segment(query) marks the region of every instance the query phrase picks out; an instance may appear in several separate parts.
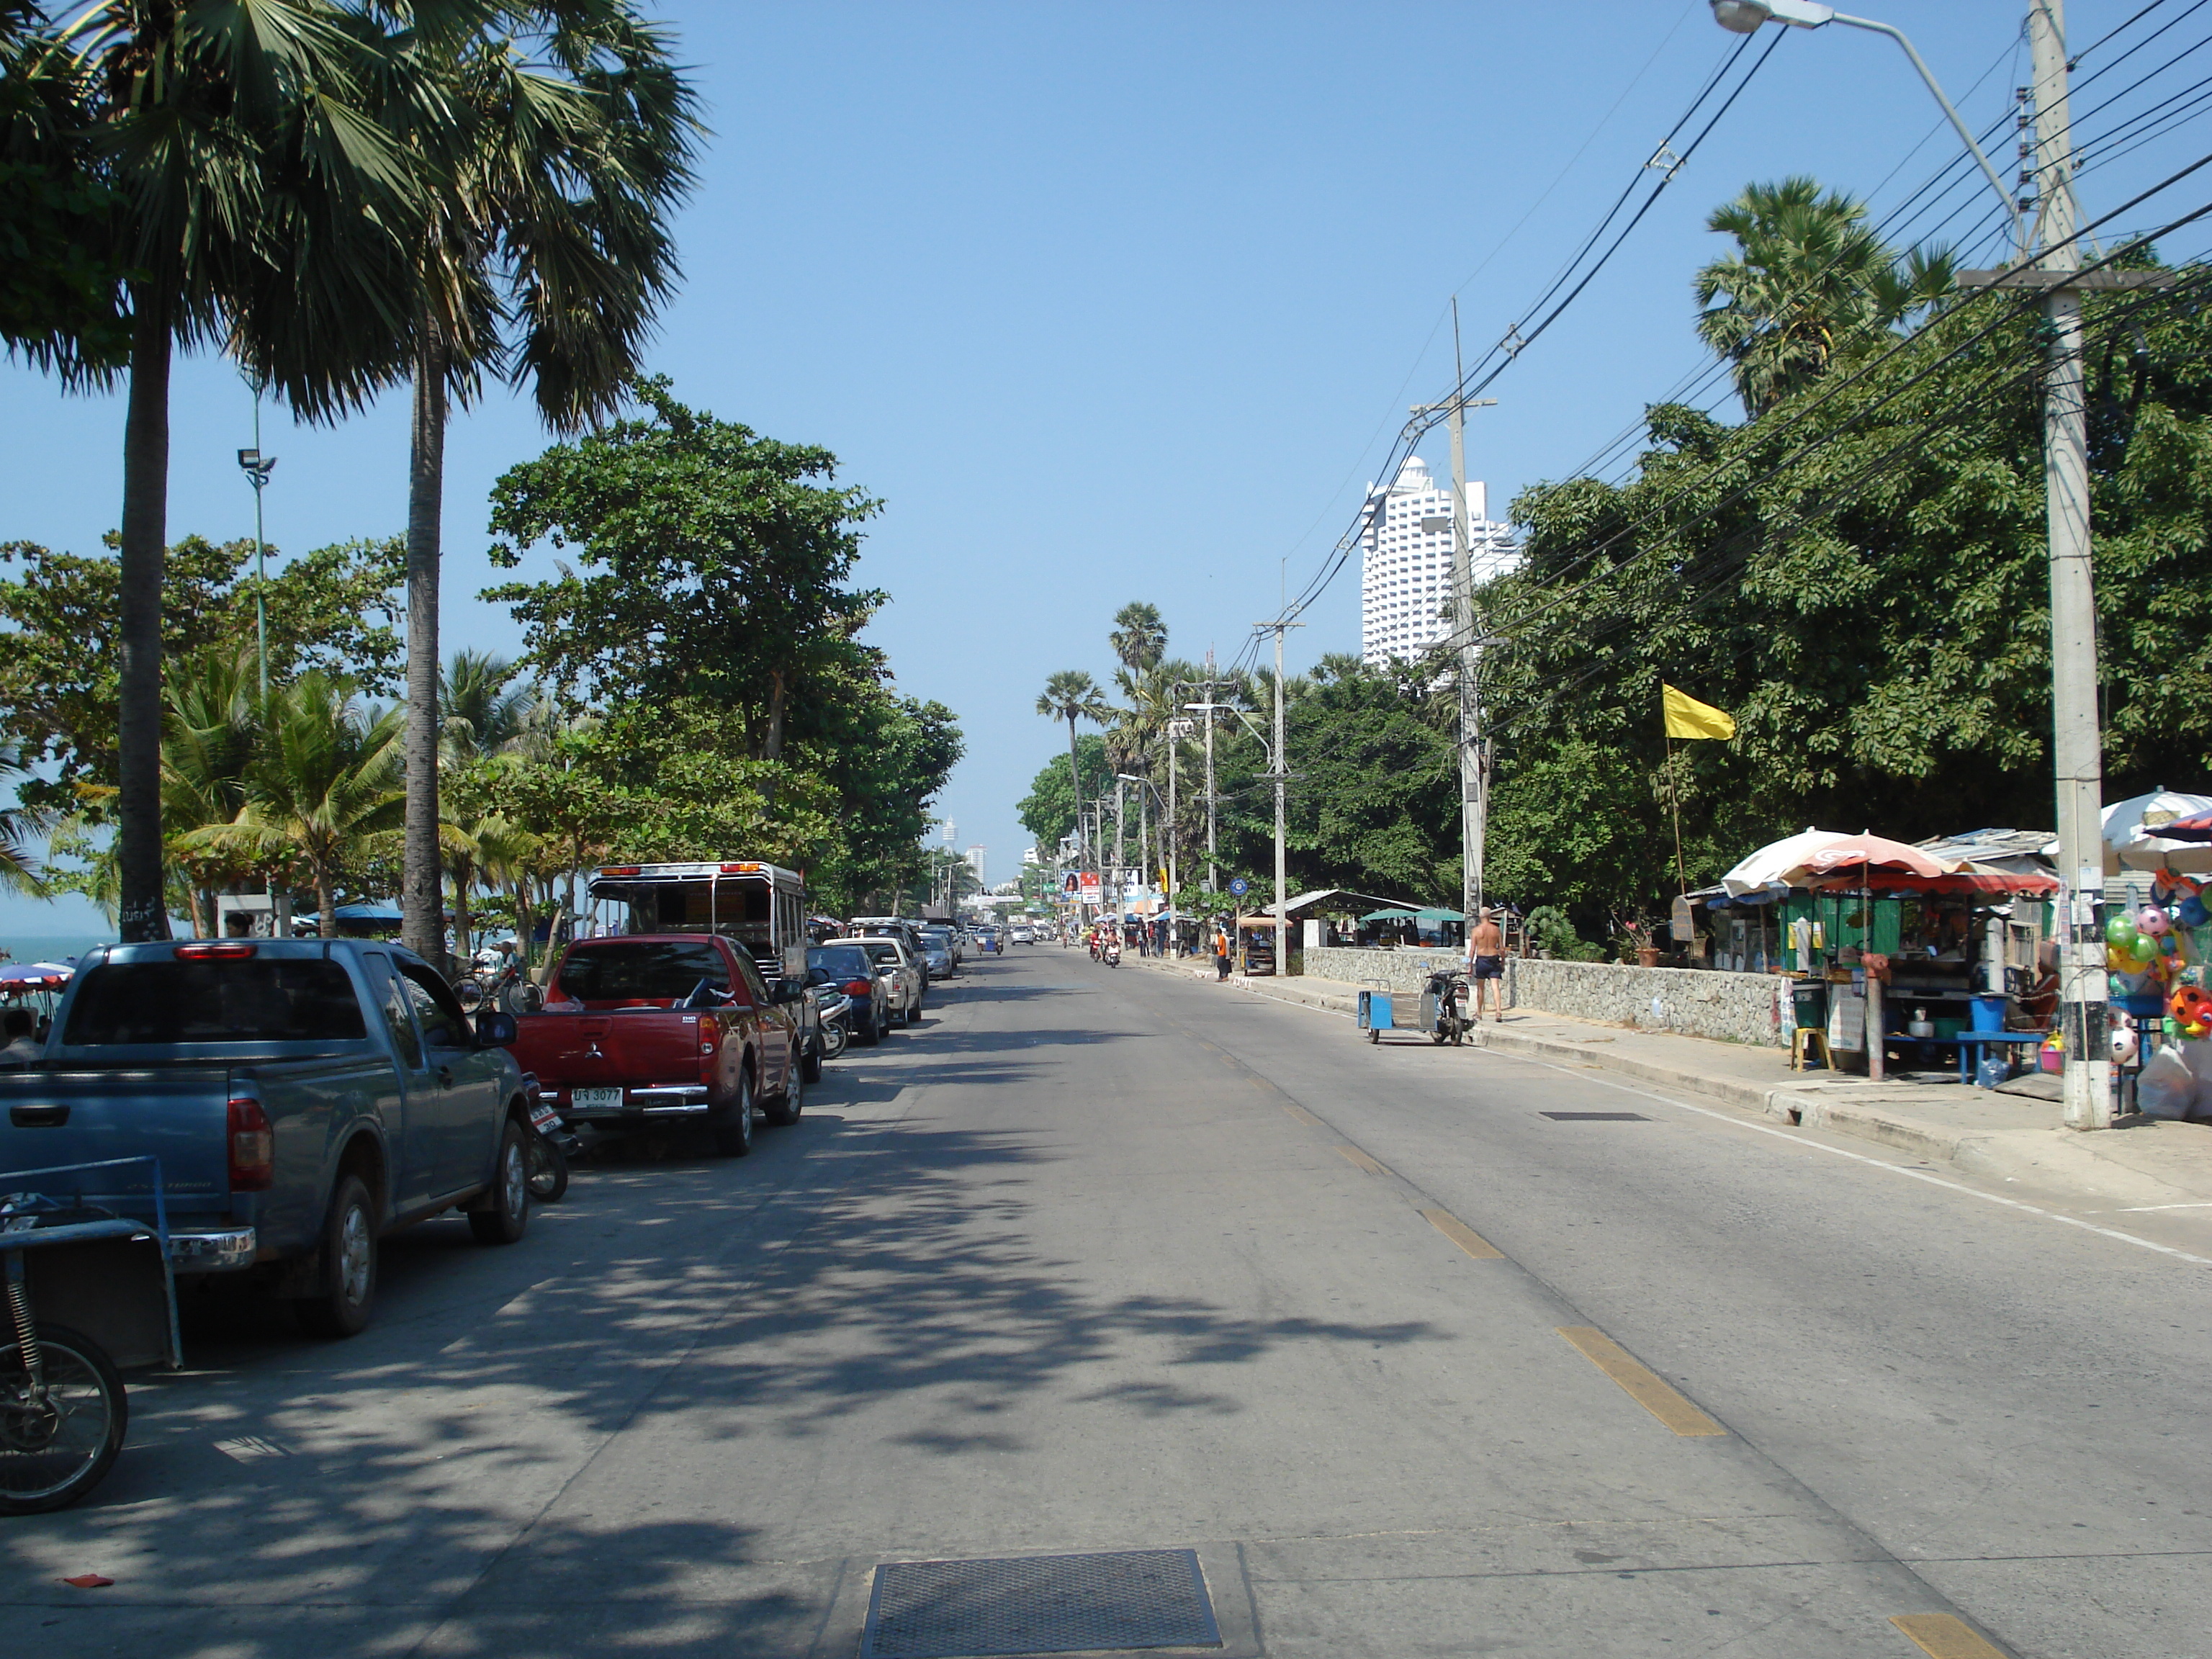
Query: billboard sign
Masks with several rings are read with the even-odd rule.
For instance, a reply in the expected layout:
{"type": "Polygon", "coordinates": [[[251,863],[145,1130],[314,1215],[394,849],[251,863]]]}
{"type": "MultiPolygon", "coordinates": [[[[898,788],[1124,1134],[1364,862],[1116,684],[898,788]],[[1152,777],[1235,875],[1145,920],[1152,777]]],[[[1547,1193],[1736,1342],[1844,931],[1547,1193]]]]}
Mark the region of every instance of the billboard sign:
{"type": "Polygon", "coordinates": [[[1081,902],[1095,905],[1102,903],[1102,887],[1099,875],[1095,872],[1087,871],[1080,872],[1078,895],[1081,902]]]}

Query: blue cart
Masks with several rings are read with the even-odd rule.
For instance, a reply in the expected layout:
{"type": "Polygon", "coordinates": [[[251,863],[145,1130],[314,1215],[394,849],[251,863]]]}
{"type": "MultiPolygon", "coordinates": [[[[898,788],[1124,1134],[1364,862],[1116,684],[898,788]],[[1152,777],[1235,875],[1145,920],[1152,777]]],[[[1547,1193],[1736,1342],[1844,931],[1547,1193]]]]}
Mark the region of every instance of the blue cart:
{"type": "Polygon", "coordinates": [[[1378,1044],[1382,1032],[1395,1029],[1392,994],[1378,981],[1373,982],[1378,988],[1361,990],[1358,994],[1358,1028],[1368,1033],[1370,1042],[1378,1044]]]}
{"type": "Polygon", "coordinates": [[[149,1156],[0,1174],[0,1269],[9,1321],[0,1345],[0,1514],[27,1514],[61,1508],[85,1495],[104,1478],[122,1446],[128,1419],[122,1370],[181,1362],[159,1162],[149,1156]],[[144,1169],[155,1217],[151,1224],[82,1200],[87,1176],[99,1170],[102,1190],[114,1190],[115,1170],[130,1165],[144,1169]]]}

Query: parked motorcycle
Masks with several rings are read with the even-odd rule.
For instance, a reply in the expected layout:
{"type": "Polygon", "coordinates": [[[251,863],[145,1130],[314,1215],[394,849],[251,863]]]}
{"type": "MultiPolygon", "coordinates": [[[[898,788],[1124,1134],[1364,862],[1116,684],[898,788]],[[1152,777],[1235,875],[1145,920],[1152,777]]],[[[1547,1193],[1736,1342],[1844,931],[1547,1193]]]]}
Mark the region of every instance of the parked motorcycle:
{"type": "Polygon", "coordinates": [[[823,1057],[825,1060],[835,1060],[843,1054],[849,1040],[848,1023],[853,1005],[851,997],[841,990],[824,986],[816,988],[823,1045],[823,1057]]]}
{"type": "Polygon", "coordinates": [[[1469,986],[1465,975],[1455,969],[1442,969],[1430,974],[1422,997],[1422,1019],[1436,1045],[1462,1045],[1468,1023],[1466,1012],[1469,997],[1469,986]]]}
{"type": "Polygon", "coordinates": [[[569,1184],[569,1157],[581,1152],[581,1139],[562,1123],[553,1103],[538,1098],[531,1109],[532,1135],[525,1151],[532,1200],[550,1203],[562,1198],[569,1184]]]}

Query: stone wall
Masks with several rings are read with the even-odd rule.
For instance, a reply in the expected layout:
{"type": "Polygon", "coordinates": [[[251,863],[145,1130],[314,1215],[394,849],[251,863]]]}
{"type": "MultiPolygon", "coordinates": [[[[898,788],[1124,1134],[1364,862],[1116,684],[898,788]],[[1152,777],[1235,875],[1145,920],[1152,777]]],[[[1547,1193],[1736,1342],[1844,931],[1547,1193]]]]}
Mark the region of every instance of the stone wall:
{"type": "MultiPolygon", "coordinates": [[[[1586,1019],[1763,1046],[1788,1046],[1788,1026],[1782,1011],[1789,981],[1774,975],[1547,960],[1512,958],[1507,963],[1508,1005],[1586,1019]]],[[[1393,991],[1419,992],[1432,970],[1463,962],[1457,951],[1330,948],[1305,951],[1304,972],[1358,987],[1379,978],[1393,991]]]]}
{"type": "Polygon", "coordinates": [[[1463,965],[1463,957],[1455,950],[1401,949],[1387,950],[1341,947],[1318,947],[1304,951],[1303,970],[1307,975],[1341,981],[1366,989],[1369,981],[1382,979],[1388,990],[1419,993],[1424,987],[1429,974],[1437,969],[1463,965]]]}
{"type": "Polygon", "coordinates": [[[1512,959],[1507,963],[1509,1004],[1588,1019],[1758,1045],[1787,1047],[1790,1035],[1782,1012],[1790,981],[1777,975],[1539,959],[1512,959]]]}

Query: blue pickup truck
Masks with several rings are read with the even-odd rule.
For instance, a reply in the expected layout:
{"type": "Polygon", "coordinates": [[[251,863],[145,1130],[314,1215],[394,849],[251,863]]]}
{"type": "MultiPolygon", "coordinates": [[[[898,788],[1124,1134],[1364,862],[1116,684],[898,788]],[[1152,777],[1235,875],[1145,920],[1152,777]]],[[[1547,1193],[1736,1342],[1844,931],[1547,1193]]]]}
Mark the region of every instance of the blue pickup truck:
{"type": "MultiPolygon", "coordinates": [[[[82,957],[38,1059],[0,1058],[0,1174],[153,1153],[158,1157],[177,1273],[250,1274],[319,1335],[350,1336],[368,1324],[376,1289],[378,1238],[396,1228],[458,1206],[483,1243],[520,1239],[528,1220],[526,1083],[502,1043],[514,1040],[512,1016],[483,1013],[473,1025],[441,977],[410,951],[379,942],[256,939],[112,945],[82,957]]],[[[131,1189],[83,1192],[84,1199],[143,1220],[154,1215],[149,1179],[131,1189]]]]}

